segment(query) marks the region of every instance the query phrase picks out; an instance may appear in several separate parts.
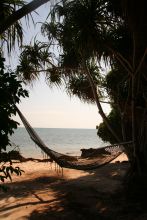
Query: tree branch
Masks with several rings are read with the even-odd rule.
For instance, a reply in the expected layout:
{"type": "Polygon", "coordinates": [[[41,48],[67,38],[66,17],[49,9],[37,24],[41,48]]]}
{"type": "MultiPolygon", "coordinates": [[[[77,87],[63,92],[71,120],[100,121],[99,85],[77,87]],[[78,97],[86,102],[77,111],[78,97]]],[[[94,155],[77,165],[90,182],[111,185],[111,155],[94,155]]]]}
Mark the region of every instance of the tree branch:
{"type": "Polygon", "coordinates": [[[48,2],[50,0],[33,0],[33,1],[19,9],[14,13],[12,14],[0,24],[0,35],[4,33],[7,29],[20,19],[33,11],[42,5],[48,2]]]}

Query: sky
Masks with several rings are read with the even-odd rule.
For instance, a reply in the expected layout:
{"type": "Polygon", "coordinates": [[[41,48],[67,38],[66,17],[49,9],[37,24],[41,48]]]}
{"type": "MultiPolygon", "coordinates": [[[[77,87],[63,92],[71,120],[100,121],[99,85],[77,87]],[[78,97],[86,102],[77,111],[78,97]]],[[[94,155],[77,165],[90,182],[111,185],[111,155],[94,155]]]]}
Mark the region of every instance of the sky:
{"type": "Polygon", "coordinates": [[[98,113],[96,106],[84,103],[83,103],[77,98],[71,98],[66,94],[64,90],[55,89],[50,89],[45,83],[43,79],[39,80],[41,81],[35,83],[34,87],[29,89],[29,97],[22,100],[20,105],[18,106],[27,119],[33,127],[39,127],[62,128],[95,128],[97,124],[101,121],[101,117],[98,113]]]}
{"type": "MultiPolygon", "coordinates": [[[[55,128],[91,128],[95,129],[98,124],[102,121],[101,117],[98,113],[98,109],[97,109],[96,105],[92,104],[83,103],[76,97],[69,97],[64,90],[64,88],[60,89],[55,88],[55,87],[51,89],[46,83],[44,78],[42,74],[39,80],[38,80],[32,85],[26,87],[29,92],[29,98],[22,99],[20,104],[18,106],[31,125],[34,127],[55,128]]],[[[49,9],[49,4],[42,5],[37,11],[39,15],[33,13],[34,20],[36,21],[45,20],[49,9]]],[[[39,32],[37,24],[34,30],[34,25],[30,24],[30,29],[25,30],[24,42],[28,43],[32,40],[34,35],[39,32]]],[[[18,61],[17,53],[16,52],[10,62],[14,67],[18,61]]],[[[104,110],[107,114],[110,109],[107,104],[103,104],[104,110]]],[[[18,116],[14,117],[20,124],[20,126],[23,126],[18,116]]],[[[37,34],[38,38],[41,40],[40,34],[37,34]]]]}

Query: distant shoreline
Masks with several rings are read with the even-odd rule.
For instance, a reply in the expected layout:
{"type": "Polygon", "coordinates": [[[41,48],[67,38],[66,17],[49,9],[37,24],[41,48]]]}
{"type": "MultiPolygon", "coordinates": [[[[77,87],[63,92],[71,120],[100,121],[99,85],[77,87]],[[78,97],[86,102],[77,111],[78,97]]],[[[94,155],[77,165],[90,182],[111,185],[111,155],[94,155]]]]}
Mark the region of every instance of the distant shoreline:
{"type": "MultiPolygon", "coordinates": [[[[79,130],[77,129],[81,130],[79,129],[84,130],[82,129],[89,130],[98,130],[95,128],[62,128],[58,127],[60,128],[54,127],[32,127],[35,129],[75,129],[79,130]]],[[[22,128],[25,129],[25,127],[23,126],[18,126],[18,128],[22,128]]]]}

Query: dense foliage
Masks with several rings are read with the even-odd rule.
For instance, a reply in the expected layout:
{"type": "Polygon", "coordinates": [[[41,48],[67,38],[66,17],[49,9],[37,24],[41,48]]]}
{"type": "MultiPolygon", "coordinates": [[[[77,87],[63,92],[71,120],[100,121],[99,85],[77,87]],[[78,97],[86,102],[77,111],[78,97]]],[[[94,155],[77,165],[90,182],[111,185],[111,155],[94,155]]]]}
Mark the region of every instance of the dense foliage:
{"type": "Polygon", "coordinates": [[[10,71],[4,71],[4,59],[2,58],[0,58],[0,122],[1,120],[0,129],[0,138],[1,142],[0,145],[1,149],[6,150],[6,146],[10,144],[10,143],[9,139],[7,135],[9,134],[10,136],[13,132],[13,130],[17,128],[18,123],[11,118],[12,115],[16,115],[16,111],[15,104],[19,103],[21,97],[25,97],[29,95],[28,94],[27,91],[22,88],[22,86],[21,81],[17,80],[17,77],[15,73],[10,71]]]}
{"type": "Polygon", "coordinates": [[[26,97],[28,96],[28,92],[22,88],[22,82],[18,80],[16,75],[15,73],[8,70],[6,71],[4,67],[4,58],[0,57],[0,123],[0,161],[1,165],[0,170],[0,180],[3,182],[5,178],[10,178],[11,180],[11,175],[13,172],[20,176],[21,172],[21,171],[19,167],[15,168],[12,166],[11,156],[10,158],[11,153],[7,151],[7,147],[12,145],[11,144],[9,138],[9,136],[13,134],[15,128],[16,129],[19,123],[12,119],[12,116],[16,115],[16,103],[17,105],[20,101],[21,96],[22,97],[26,97]],[[9,166],[4,163],[9,162],[11,166],[9,166]]]}
{"type": "MultiPolygon", "coordinates": [[[[118,133],[120,140],[122,140],[121,122],[121,120],[119,112],[117,112],[115,108],[113,109],[112,109],[108,116],[108,119],[113,129],[118,133]],[[116,122],[117,120],[117,124],[116,122]]],[[[108,142],[112,144],[115,144],[116,142],[115,138],[111,135],[110,134],[110,133],[107,127],[103,121],[102,123],[100,123],[97,127],[98,131],[97,132],[98,136],[105,142],[108,142]]]]}

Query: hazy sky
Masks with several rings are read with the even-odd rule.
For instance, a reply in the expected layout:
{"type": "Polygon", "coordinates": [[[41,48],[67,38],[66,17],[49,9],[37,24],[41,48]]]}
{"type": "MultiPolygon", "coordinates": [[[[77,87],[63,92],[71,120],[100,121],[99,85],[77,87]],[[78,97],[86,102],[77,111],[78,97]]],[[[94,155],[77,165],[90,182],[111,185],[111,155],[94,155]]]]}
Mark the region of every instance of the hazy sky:
{"type": "MultiPolygon", "coordinates": [[[[83,103],[77,98],[71,98],[67,95],[63,89],[61,90],[56,88],[50,89],[44,81],[43,76],[39,81],[35,83],[33,87],[29,87],[29,98],[22,99],[21,104],[18,106],[33,127],[42,127],[59,128],[57,127],[64,128],[95,128],[98,123],[99,125],[101,118],[98,112],[96,105],[89,104],[83,103]]],[[[18,116],[16,119],[22,124],[18,116]]],[[[105,111],[108,111],[106,104],[105,106],[105,111]]]]}
{"type": "MultiPolygon", "coordinates": [[[[97,124],[101,123],[101,118],[98,112],[96,105],[92,105],[83,103],[77,98],[71,98],[65,93],[64,88],[60,90],[56,88],[50,89],[46,84],[43,75],[40,80],[36,81],[33,87],[26,87],[29,91],[29,98],[22,99],[21,104],[18,106],[33,127],[38,127],[61,128],[95,128],[97,124]]],[[[40,8],[37,12],[38,12],[40,16],[34,15],[35,21],[37,17],[39,22],[42,18],[46,18],[47,12],[49,7],[48,3],[40,8]]],[[[25,32],[25,41],[28,42],[33,38],[34,33],[38,32],[37,26],[34,32],[32,25],[30,30],[25,32]]],[[[110,108],[106,105],[103,105],[106,112],[108,112],[110,108]]],[[[15,60],[13,60],[13,64],[17,62],[17,57],[15,54],[15,60]]],[[[18,116],[15,119],[20,122],[22,127],[22,124],[18,116]]]]}

